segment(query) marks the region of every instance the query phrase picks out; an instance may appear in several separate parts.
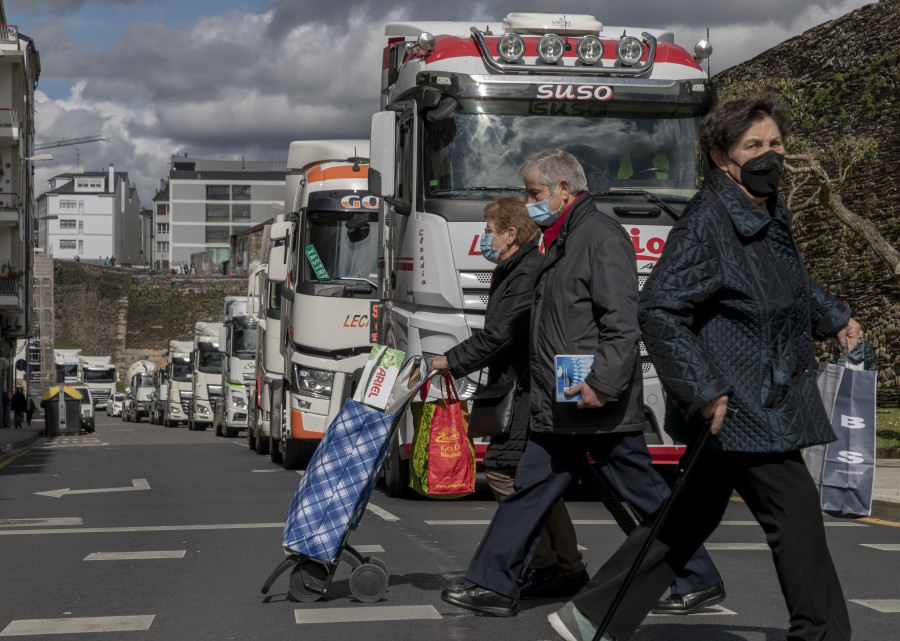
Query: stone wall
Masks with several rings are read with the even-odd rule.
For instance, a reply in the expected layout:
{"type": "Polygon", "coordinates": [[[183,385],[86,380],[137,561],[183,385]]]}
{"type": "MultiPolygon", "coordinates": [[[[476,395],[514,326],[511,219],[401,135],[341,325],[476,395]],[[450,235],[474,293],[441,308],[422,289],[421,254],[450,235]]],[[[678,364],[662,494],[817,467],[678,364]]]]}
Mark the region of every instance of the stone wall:
{"type": "MultiPolygon", "coordinates": [[[[878,142],[877,161],[858,170],[841,193],[844,203],[853,211],[870,219],[893,247],[900,247],[900,63],[900,42],[892,36],[900,31],[900,0],[882,0],[814,28],[714,77],[720,92],[736,82],[764,82],[768,79],[793,79],[805,99],[806,111],[800,115],[795,111],[793,130],[815,146],[823,145],[844,134],[874,137],[878,142]]],[[[900,286],[866,243],[824,210],[809,210],[795,220],[795,237],[814,278],[850,305],[854,315],[869,324],[869,337],[881,362],[878,401],[880,405],[900,405],[900,286]]]]}
{"type": "Polygon", "coordinates": [[[92,354],[111,355],[119,370],[123,372],[132,361],[142,358],[157,359],[167,348],[169,340],[192,340],[194,324],[199,321],[222,322],[224,298],[230,295],[247,295],[247,278],[207,277],[194,275],[172,276],[166,274],[146,275],[130,269],[54,260],[55,278],[55,340],[73,344],[92,354]]]}

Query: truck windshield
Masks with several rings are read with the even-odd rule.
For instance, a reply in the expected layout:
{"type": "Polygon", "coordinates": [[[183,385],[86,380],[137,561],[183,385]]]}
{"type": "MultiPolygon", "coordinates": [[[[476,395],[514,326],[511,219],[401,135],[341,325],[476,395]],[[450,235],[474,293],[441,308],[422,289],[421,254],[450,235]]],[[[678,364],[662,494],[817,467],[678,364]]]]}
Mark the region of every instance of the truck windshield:
{"type": "Polygon", "coordinates": [[[220,374],[222,370],[223,357],[223,353],[214,348],[210,348],[204,349],[204,344],[200,345],[198,367],[201,373],[220,374]]]}
{"type": "Polygon", "coordinates": [[[75,379],[77,376],[77,364],[56,364],[57,379],[58,381],[75,379]]]}
{"type": "Polygon", "coordinates": [[[250,319],[238,319],[234,321],[232,332],[232,352],[235,354],[255,354],[257,342],[257,324],[250,319]]]}
{"type": "Polygon", "coordinates": [[[99,383],[115,383],[115,369],[103,370],[95,370],[83,369],[83,378],[84,382],[99,383]]]}
{"type": "Polygon", "coordinates": [[[150,373],[142,373],[134,376],[134,382],[136,388],[140,388],[153,387],[153,375],[150,373]]]}
{"type": "Polygon", "coordinates": [[[192,370],[190,362],[186,359],[182,362],[176,362],[172,364],[172,380],[183,382],[188,382],[192,380],[192,370]]]}
{"type": "Polygon", "coordinates": [[[699,189],[700,163],[696,145],[696,131],[705,108],[692,105],[674,105],[528,100],[459,100],[458,109],[446,119],[434,121],[424,120],[426,198],[483,199],[522,191],[522,182],[517,173],[518,168],[530,155],[546,149],[560,148],[572,153],[583,165],[591,192],[625,191],[640,189],[652,192],[664,199],[683,200],[692,196],[699,189]]]}
{"type": "Polygon", "coordinates": [[[307,212],[303,251],[306,255],[303,277],[305,282],[327,282],[345,280],[365,280],[377,283],[377,253],[378,247],[377,212],[357,213],[328,211],[330,212],[307,212]]]}

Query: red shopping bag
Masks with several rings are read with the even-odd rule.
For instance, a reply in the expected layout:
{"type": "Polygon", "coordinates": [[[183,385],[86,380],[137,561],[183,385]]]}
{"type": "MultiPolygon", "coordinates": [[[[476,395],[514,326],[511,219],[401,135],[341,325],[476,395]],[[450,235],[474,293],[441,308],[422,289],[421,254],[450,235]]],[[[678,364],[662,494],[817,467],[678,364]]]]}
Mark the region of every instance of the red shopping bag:
{"type": "MultiPolygon", "coordinates": [[[[414,432],[411,462],[410,486],[421,494],[437,498],[457,498],[475,492],[475,452],[471,438],[467,436],[468,414],[464,405],[460,402],[453,382],[448,374],[441,378],[441,399],[434,402],[413,403],[412,408],[414,432]]],[[[422,391],[423,401],[427,393],[427,386],[422,391]]]]}

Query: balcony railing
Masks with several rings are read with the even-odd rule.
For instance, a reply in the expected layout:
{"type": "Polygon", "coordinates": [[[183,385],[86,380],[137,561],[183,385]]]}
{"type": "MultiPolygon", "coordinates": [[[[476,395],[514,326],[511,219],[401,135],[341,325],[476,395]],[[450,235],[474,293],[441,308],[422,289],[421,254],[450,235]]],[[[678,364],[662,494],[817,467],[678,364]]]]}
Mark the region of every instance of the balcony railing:
{"type": "Polygon", "coordinates": [[[14,127],[19,125],[18,112],[17,108],[0,108],[0,126],[12,126],[14,127]]]}
{"type": "Polygon", "coordinates": [[[6,210],[13,209],[17,210],[19,205],[19,199],[17,193],[8,193],[0,192],[0,209],[6,210]]]}
{"type": "Polygon", "coordinates": [[[0,25],[0,42],[13,42],[18,44],[18,30],[17,26],[13,25],[0,25]]]}
{"type": "Polygon", "coordinates": [[[19,279],[16,277],[0,277],[0,295],[5,294],[17,294],[19,287],[19,279]]]}

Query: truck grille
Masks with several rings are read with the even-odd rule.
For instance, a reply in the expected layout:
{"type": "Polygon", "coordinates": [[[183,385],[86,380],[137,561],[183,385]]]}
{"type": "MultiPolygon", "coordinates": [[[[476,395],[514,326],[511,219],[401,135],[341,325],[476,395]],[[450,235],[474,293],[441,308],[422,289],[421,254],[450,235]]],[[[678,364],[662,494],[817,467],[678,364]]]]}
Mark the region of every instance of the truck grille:
{"type": "Polygon", "coordinates": [[[94,402],[94,405],[106,405],[110,394],[109,389],[99,389],[95,390],[91,390],[91,396],[94,402]]]}
{"type": "Polygon", "coordinates": [[[185,415],[189,415],[190,411],[190,406],[193,393],[190,391],[184,391],[180,390],[179,393],[180,399],[180,403],[183,411],[185,415]]]}

